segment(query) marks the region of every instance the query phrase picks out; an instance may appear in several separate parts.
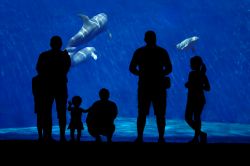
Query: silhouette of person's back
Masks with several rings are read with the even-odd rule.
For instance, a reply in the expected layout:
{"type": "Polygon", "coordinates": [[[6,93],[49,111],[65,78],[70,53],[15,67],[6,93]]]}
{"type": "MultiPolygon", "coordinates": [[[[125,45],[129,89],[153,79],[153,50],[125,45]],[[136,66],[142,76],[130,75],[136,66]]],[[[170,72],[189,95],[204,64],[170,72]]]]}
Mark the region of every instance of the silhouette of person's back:
{"type": "Polygon", "coordinates": [[[149,113],[150,105],[152,101],[152,103],[154,108],[154,112],[156,116],[159,135],[159,142],[164,142],[165,121],[166,105],[166,85],[165,76],[172,72],[172,65],[170,61],[169,56],[166,50],[156,45],[156,35],[154,31],[149,31],[145,33],[145,37],[144,39],[147,45],[136,50],[131,61],[129,69],[130,69],[130,72],[138,76],[139,76],[138,89],[138,109],[137,128],[138,136],[136,141],[141,142],[143,141],[143,133],[146,122],[146,117],[149,113]]]}
{"type": "Polygon", "coordinates": [[[88,113],[86,121],[88,128],[89,133],[95,138],[97,142],[101,141],[101,139],[100,135],[102,135],[107,136],[107,140],[108,142],[112,142],[112,137],[115,130],[115,128],[114,121],[118,114],[117,105],[113,102],[109,100],[109,91],[104,88],[99,91],[100,100],[95,102],[88,110],[88,113]]]}
{"type": "Polygon", "coordinates": [[[210,91],[210,85],[208,79],[206,75],[206,68],[200,56],[195,56],[191,58],[190,62],[190,66],[192,70],[189,74],[188,81],[185,85],[186,88],[188,88],[188,93],[186,109],[185,115],[185,119],[189,126],[194,130],[195,130],[195,134],[193,138],[190,142],[193,143],[199,143],[199,141],[203,142],[201,143],[206,143],[207,141],[207,135],[205,132],[201,131],[201,114],[203,110],[204,106],[206,102],[204,92],[204,90],[209,91],[210,91]],[[200,136],[200,140],[199,139],[200,136]]]}
{"type": "MultiPolygon", "coordinates": [[[[41,53],[38,60],[37,64],[36,69],[43,85],[44,89],[45,92],[46,90],[46,97],[48,101],[46,99],[46,107],[47,111],[51,114],[53,102],[54,100],[56,101],[56,105],[59,122],[60,130],[60,137],[62,141],[65,140],[66,117],[67,97],[68,97],[67,90],[67,74],[71,65],[71,61],[70,57],[67,52],[68,51],[61,51],[62,41],[60,37],[58,36],[53,36],[50,41],[51,50],[41,53]]],[[[50,129],[48,129],[49,136],[51,136],[52,122],[51,125],[50,129]]]]}

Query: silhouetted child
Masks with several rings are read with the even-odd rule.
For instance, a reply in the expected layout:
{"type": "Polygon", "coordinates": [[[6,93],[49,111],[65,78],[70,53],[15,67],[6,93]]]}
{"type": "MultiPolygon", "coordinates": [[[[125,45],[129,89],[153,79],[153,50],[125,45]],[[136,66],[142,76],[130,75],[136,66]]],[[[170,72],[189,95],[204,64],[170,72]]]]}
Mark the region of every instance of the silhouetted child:
{"type": "Polygon", "coordinates": [[[210,85],[208,79],[206,75],[206,67],[202,60],[200,56],[195,56],[191,58],[190,62],[190,66],[192,71],[189,74],[188,81],[185,85],[186,88],[188,88],[188,95],[186,109],[185,115],[185,119],[189,126],[194,130],[195,130],[195,134],[193,138],[190,142],[191,143],[197,143],[201,142],[202,143],[206,143],[207,141],[207,135],[205,132],[201,131],[201,114],[203,110],[204,106],[206,102],[205,98],[204,91],[210,91],[210,85]]]}
{"type": "Polygon", "coordinates": [[[32,92],[34,99],[34,111],[37,116],[37,122],[38,140],[41,141],[48,141],[52,140],[51,134],[52,126],[52,117],[50,111],[48,111],[48,104],[47,106],[48,100],[45,88],[39,75],[32,77],[32,92]]]}
{"type": "Polygon", "coordinates": [[[68,102],[69,106],[68,107],[68,111],[72,112],[71,113],[71,119],[70,123],[68,127],[70,130],[71,141],[73,141],[75,140],[74,133],[76,129],[77,131],[77,141],[80,141],[81,135],[81,130],[83,130],[84,129],[82,121],[82,113],[86,113],[87,111],[81,108],[80,106],[82,102],[82,98],[79,96],[74,96],[71,101],[68,102]]]}
{"type": "Polygon", "coordinates": [[[96,142],[101,142],[101,137],[99,136],[103,135],[107,137],[107,142],[112,142],[112,137],[115,130],[115,128],[114,121],[117,116],[118,112],[117,107],[115,103],[109,100],[109,98],[110,94],[108,90],[104,88],[102,88],[99,92],[100,100],[95,102],[88,110],[88,113],[86,121],[90,135],[94,137],[96,140],[96,142]]]}

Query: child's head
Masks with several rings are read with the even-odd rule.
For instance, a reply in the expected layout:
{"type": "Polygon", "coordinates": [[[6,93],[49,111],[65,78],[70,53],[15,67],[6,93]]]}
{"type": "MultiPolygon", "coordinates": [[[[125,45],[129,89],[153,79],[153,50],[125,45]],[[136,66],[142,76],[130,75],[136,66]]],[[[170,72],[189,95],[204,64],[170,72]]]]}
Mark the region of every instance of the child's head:
{"type": "Polygon", "coordinates": [[[103,88],[99,91],[99,96],[101,100],[108,100],[110,95],[109,91],[107,89],[103,88]]]}
{"type": "Polygon", "coordinates": [[[72,98],[72,102],[74,106],[79,107],[80,106],[82,102],[82,98],[79,96],[75,96],[72,98]]]}
{"type": "Polygon", "coordinates": [[[191,69],[196,71],[200,71],[203,63],[202,58],[199,56],[195,56],[191,58],[190,61],[190,65],[191,69]]]}

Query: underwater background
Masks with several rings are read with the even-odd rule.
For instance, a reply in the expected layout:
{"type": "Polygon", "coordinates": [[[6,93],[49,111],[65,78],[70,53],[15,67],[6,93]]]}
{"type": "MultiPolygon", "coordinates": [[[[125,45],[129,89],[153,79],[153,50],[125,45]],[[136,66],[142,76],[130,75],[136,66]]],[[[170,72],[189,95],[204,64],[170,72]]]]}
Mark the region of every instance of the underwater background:
{"type": "MultiPolygon", "coordinates": [[[[116,102],[119,110],[119,117],[137,117],[137,77],[131,74],[128,69],[134,50],[144,45],[144,33],[148,30],[154,30],[157,35],[157,43],[168,50],[173,67],[173,71],[170,75],[173,86],[168,90],[166,119],[184,120],[187,91],[184,86],[190,70],[189,65],[189,60],[194,54],[190,51],[180,51],[176,49],[176,44],[189,37],[196,36],[200,38],[195,47],[197,52],[203,59],[207,67],[207,75],[211,85],[211,91],[205,94],[207,101],[202,116],[203,121],[211,122],[240,123],[250,124],[250,39],[250,0],[171,0],[104,0],[74,0],[70,1],[52,0],[1,0],[0,7],[0,115],[0,128],[36,126],[36,116],[34,112],[34,105],[31,87],[31,79],[36,73],[35,66],[40,53],[49,49],[49,40],[54,35],[60,35],[63,40],[63,48],[65,48],[69,39],[82,27],[83,21],[76,15],[80,13],[92,17],[103,12],[108,15],[108,31],[112,34],[112,38],[104,31],[82,47],[96,47],[98,57],[96,61],[91,59],[71,68],[68,77],[68,85],[69,99],[75,95],[80,95],[83,99],[82,107],[87,109],[98,97],[99,88],[105,87],[110,90],[112,100],[116,102]]],[[[55,108],[53,118],[56,124],[56,114],[55,108]]],[[[152,110],[150,116],[154,116],[152,110]]]]}

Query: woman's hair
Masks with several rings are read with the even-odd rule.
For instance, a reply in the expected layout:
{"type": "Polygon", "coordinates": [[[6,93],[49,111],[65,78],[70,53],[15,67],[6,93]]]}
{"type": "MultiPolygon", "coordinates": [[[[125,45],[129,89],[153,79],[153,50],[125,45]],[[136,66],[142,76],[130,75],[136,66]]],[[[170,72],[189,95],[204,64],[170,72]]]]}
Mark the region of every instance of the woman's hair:
{"type": "Polygon", "coordinates": [[[203,62],[202,58],[199,56],[197,55],[195,56],[190,59],[190,63],[192,70],[196,70],[197,72],[197,70],[205,74],[206,72],[206,66],[203,62]]]}

